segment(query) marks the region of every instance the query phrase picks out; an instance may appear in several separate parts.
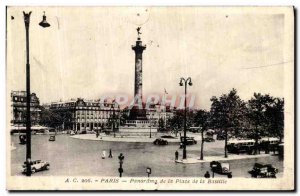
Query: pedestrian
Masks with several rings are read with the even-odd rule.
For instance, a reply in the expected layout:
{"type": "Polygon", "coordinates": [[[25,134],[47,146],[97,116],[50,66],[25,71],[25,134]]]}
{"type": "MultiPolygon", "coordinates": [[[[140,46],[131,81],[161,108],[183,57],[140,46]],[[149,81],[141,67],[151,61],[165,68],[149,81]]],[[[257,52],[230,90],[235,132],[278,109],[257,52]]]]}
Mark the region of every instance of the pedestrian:
{"type": "Polygon", "coordinates": [[[180,145],[180,149],[183,148],[183,143],[181,141],[180,145]]]}
{"type": "Polygon", "coordinates": [[[179,154],[177,150],[176,149],[175,156],[175,161],[177,161],[179,156],[179,154]]]}
{"type": "Polygon", "coordinates": [[[108,158],[112,158],[113,157],[112,154],[112,150],[110,149],[108,158]]]}
{"type": "Polygon", "coordinates": [[[210,174],[209,171],[207,171],[204,176],[206,178],[210,178],[210,174]]]}
{"type": "Polygon", "coordinates": [[[106,155],[106,151],[104,149],[102,152],[102,159],[105,159],[106,155]]]}
{"type": "Polygon", "coordinates": [[[268,141],[264,147],[265,147],[265,154],[269,154],[269,143],[268,141]]]}

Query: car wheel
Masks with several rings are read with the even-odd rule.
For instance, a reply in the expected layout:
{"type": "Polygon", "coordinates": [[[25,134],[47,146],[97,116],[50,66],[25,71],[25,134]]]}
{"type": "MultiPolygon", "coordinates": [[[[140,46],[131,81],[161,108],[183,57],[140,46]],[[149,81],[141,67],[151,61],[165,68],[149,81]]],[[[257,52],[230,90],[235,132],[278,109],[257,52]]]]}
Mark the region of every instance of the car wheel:
{"type": "Polygon", "coordinates": [[[50,168],[50,166],[48,165],[44,168],[47,170],[51,169],[50,168]]]}
{"type": "Polygon", "coordinates": [[[34,168],[32,168],[32,173],[33,175],[36,171],[36,169],[34,168]]]}

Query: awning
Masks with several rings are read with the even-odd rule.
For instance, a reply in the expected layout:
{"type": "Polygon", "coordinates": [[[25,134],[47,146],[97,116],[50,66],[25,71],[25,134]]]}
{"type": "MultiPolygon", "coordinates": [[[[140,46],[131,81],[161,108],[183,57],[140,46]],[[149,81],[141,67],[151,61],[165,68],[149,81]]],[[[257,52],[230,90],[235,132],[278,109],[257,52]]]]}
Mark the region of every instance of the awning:
{"type": "MultiPolygon", "coordinates": [[[[31,130],[41,130],[46,129],[50,129],[52,128],[43,126],[39,125],[33,125],[35,126],[31,126],[31,130]]],[[[26,130],[26,127],[25,126],[21,126],[13,125],[12,127],[11,125],[11,130],[26,130]]]]}

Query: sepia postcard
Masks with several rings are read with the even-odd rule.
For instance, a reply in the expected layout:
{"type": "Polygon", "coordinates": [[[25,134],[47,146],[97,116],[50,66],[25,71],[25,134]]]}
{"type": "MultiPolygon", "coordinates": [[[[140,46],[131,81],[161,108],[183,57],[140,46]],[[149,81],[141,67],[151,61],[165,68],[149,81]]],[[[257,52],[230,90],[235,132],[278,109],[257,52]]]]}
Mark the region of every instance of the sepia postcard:
{"type": "Polygon", "coordinates": [[[6,141],[7,156],[6,161],[7,191],[46,190],[155,191],[215,191],[220,190],[295,191],[295,167],[294,76],[294,7],[111,7],[6,6],[6,98],[7,102],[6,141]]]}

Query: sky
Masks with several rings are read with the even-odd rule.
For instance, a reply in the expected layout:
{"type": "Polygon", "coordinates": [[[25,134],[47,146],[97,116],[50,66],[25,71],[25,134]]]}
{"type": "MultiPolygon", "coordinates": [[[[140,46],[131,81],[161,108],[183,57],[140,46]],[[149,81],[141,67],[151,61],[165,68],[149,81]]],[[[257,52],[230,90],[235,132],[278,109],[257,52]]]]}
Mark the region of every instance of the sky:
{"type": "Polygon", "coordinates": [[[25,90],[25,30],[22,11],[32,11],[30,26],[30,54],[31,76],[31,92],[35,92],[40,99],[41,103],[46,103],[74,98],[97,99],[105,94],[124,94],[133,95],[134,87],[134,65],[135,55],[131,47],[135,43],[137,36],[136,27],[141,26],[141,39],[147,47],[143,54],[143,94],[163,94],[165,88],[169,95],[178,95],[183,93],[184,89],[178,85],[180,77],[192,77],[193,86],[188,87],[188,93],[195,95],[197,108],[210,109],[210,97],[227,93],[233,88],[237,89],[238,93],[242,99],[249,100],[255,91],[277,97],[284,97],[284,75],[286,68],[293,65],[293,59],[285,56],[286,45],[285,40],[286,18],[284,13],[262,8],[256,10],[244,8],[236,9],[225,8],[221,9],[189,7],[129,7],[8,7],[7,14],[7,90],[25,90]],[[42,28],[37,24],[42,20],[43,10],[46,14],[47,21],[52,25],[48,28],[42,28]]]}

